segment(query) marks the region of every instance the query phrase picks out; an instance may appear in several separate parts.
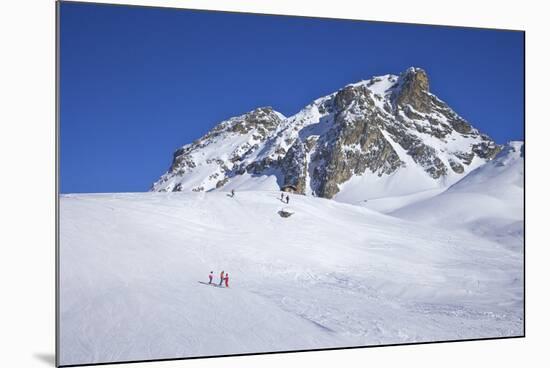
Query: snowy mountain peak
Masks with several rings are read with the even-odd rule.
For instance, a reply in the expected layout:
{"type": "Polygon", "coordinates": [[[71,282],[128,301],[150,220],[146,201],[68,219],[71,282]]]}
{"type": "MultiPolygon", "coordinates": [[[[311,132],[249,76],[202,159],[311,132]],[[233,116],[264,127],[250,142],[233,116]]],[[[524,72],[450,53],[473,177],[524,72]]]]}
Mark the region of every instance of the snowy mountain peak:
{"type": "Polygon", "coordinates": [[[502,148],[480,132],[429,91],[429,78],[422,68],[412,67],[398,75],[389,74],[350,84],[331,94],[317,99],[292,116],[286,117],[269,107],[262,107],[220,123],[202,138],[177,150],[170,168],[152,187],[152,191],[199,191],[241,189],[277,189],[291,184],[300,193],[351,202],[388,195],[400,195],[428,189],[450,186],[469,172],[492,159],[502,148]]]}
{"type": "Polygon", "coordinates": [[[524,141],[512,141],[503,146],[502,150],[488,163],[474,170],[455,184],[449,188],[449,191],[459,191],[469,190],[486,191],[493,194],[497,192],[504,192],[509,193],[512,187],[520,188],[523,193],[524,163],[524,141]]]}
{"type": "Polygon", "coordinates": [[[398,85],[394,88],[392,97],[394,104],[403,107],[407,105],[411,106],[416,110],[422,112],[428,112],[430,108],[431,97],[429,93],[429,81],[426,73],[422,68],[411,67],[401,74],[398,85]]]}
{"type": "Polygon", "coordinates": [[[270,106],[260,107],[239,116],[231,118],[218,124],[213,130],[213,132],[228,131],[242,133],[246,133],[254,129],[265,128],[263,129],[271,130],[282,121],[286,118],[284,115],[276,111],[270,106]]]}

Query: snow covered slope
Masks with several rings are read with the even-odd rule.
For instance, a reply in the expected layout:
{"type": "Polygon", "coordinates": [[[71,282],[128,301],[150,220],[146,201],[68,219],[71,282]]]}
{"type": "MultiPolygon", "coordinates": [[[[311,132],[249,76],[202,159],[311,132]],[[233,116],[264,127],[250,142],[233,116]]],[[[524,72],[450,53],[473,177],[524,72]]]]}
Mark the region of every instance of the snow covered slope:
{"type": "MultiPolygon", "coordinates": [[[[523,333],[523,305],[522,252],[467,232],[453,232],[439,227],[390,217],[364,208],[321,198],[291,195],[290,206],[279,202],[279,193],[247,191],[230,198],[224,192],[62,195],[60,205],[60,364],[70,364],[289,350],[518,335],[523,333]],[[230,274],[230,289],[222,289],[202,284],[211,270],[218,274],[223,269],[230,274]],[[290,218],[282,218],[277,213],[282,208],[295,213],[290,218]]],[[[481,175],[499,180],[499,161],[495,160],[495,168],[472,173],[470,181],[481,175]]],[[[460,183],[450,192],[462,193],[460,183]]],[[[507,166],[513,163],[505,158],[500,161],[507,166]]]]}
{"type": "Polygon", "coordinates": [[[489,137],[479,132],[430,91],[427,74],[423,69],[411,67],[399,75],[386,75],[348,85],[336,92],[317,99],[292,116],[286,117],[269,107],[260,108],[220,123],[203,137],[176,150],[171,167],[152,187],[152,191],[201,191],[238,189],[243,190],[277,190],[286,185],[294,185],[301,194],[336,199],[343,202],[354,203],[383,196],[407,195],[421,191],[446,188],[496,155],[500,149],[489,137]]]}
{"type": "Polygon", "coordinates": [[[523,217],[524,195],[524,167],[523,142],[516,141],[510,143],[491,161],[471,172],[444,192],[426,200],[420,201],[391,212],[393,216],[445,227],[456,230],[465,229],[482,236],[491,238],[503,243],[522,249],[524,221],[523,217]]]}

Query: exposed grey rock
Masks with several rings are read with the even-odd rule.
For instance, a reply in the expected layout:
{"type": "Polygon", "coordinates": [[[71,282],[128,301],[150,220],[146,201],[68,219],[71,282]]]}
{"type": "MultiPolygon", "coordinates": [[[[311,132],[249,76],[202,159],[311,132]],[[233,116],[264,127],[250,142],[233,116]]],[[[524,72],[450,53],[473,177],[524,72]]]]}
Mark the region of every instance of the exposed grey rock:
{"type": "Polygon", "coordinates": [[[287,218],[293,215],[293,213],[288,211],[283,210],[279,210],[281,211],[278,211],[278,213],[281,217],[286,218],[287,218]]]}
{"type": "Polygon", "coordinates": [[[450,165],[454,172],[458,173],[460,174],[464,172],[464,166],[454,160],[450,159],[449,162],[450,165]]]}

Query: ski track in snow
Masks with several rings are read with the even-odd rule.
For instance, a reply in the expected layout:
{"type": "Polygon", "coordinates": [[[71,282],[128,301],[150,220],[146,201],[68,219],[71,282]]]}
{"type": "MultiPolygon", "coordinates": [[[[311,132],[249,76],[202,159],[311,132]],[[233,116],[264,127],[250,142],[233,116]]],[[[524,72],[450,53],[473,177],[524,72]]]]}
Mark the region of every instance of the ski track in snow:
{"type": "MultiPolygon", "coordinates": [[[[68,195],[61,196],[60,245],[60,364],[92,363],[106,361],[136,360],[383,344],[523,335],[523,256],[521,244],[510,248],[466,229],[452,230],[384,215],[369,209],[319,198],[291,195],[289,205],[281,203],[278,191],[236,192],[235,199],[222,192],[202,193],[151,193],[68,195]],[[230,289],[202,285],[212,269],[218,282],[221,269],[230,274],[230,289]],[[295,213],[290,218],[281,218],[276,212],[283,208],[295,213]]],[[[517,243],[523,240],[513,236],[507,241],[517,243]]]]}

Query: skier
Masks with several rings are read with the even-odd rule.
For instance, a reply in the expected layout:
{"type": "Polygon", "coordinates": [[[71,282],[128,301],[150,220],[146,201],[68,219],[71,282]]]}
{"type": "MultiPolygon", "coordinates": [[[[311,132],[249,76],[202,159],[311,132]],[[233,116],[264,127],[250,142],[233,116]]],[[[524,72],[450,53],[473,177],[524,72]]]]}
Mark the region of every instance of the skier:
{"type": "Polygon", "coordinates": [[[208,276],[209,278],[209,284],[212,284],[213,280],[213,272],[212,270],[208,276]]]}
{"type": "Polygon", "coordinates": [[[281,198],[280,199],[282,203],[284,199],[284,194],[282,191],[281,196],[281,198]]]}
{"type": "Polygon", "coordinates": [[[233,188],[231,191],[231,197],[233,198],[235,194],[235,192],[233,188]]]}
{"type": "Polygon", "coordinates": [[[224,280],[224,271],[222,270],[220,274],[220,279],[219,286],[222,286],[222,284],[224,280]]]}
{"type": "Polygon", "coordinates": [[[225,285],[228,289],[229,287],[229,283],[228,285],[229,279],[229,275],[228,272],[225,276],[224,281],[225,279],[225,285]]]}
{"type": "Polygon", "coordinates": [[[289,195],[287,195],[286,198],[286,202],[288,205],[289,201],[289,195]]]}

